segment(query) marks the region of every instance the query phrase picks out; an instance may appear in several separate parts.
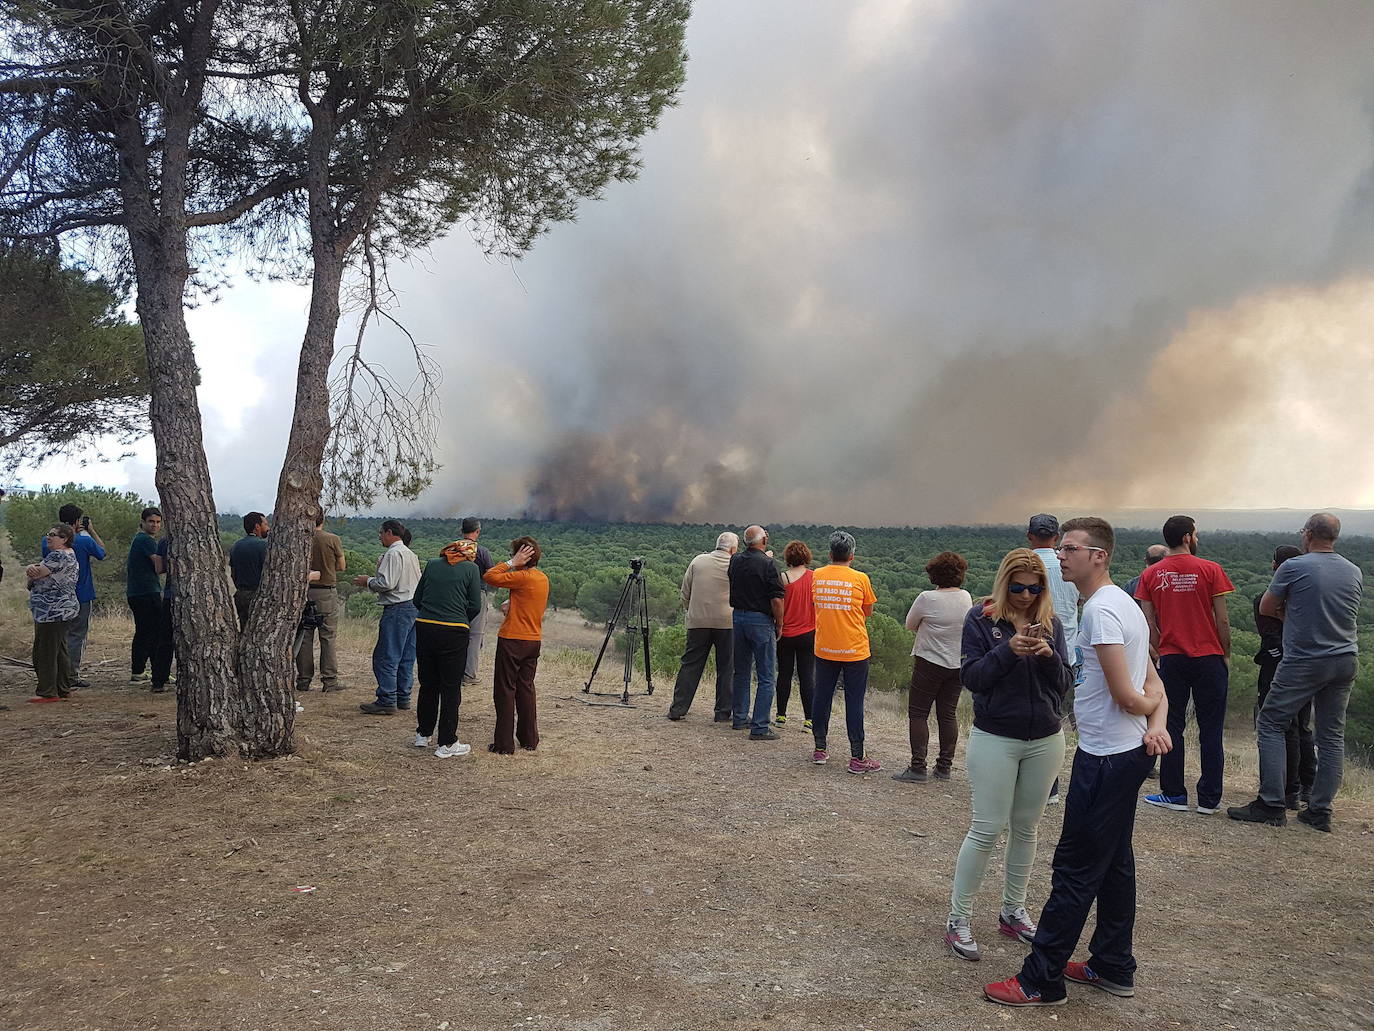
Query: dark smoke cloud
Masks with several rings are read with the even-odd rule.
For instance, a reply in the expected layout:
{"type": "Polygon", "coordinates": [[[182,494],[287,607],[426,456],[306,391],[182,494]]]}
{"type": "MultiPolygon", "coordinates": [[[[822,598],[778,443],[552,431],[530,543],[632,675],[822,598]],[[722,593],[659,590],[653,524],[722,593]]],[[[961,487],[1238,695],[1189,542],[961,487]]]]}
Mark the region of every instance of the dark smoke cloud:
{"type": "Polygon", "coordinates": [[[446,364],[445,469],[424,502],[432,511],[505,511],[574,518],[775,520],[916,523],[1014,518],[1058,498],[1111,508],[1131,503],[1151,470],[1174,463],[1147,503],[1168,507],[1171,489],[1199,491],[1175,503],[1223,505],[1234,492],[1224,469],[1188,465],[1255,442],[1228,429],[1233,406],[1279,391],[1173,405],[1168,383],[1148,385],[1159,362],[1186,378],[1176,344],[1196,313],[1242,305],[1274,291],[1315,289],[1374,269],[1373,17],[1365,4],[1046,2],[995,0],[791,4],[700,0],[691,26],[689,80],[682,104],[645,145],[643,177],[584,207],[580,223],[556,229],[517,270],[481,261],[467,239],[445,241],[424,268],[402,278],[405,318],[446,364]],[[1155,438],[1141,402],[1159,402],[1170,431],[1155,438]]]}

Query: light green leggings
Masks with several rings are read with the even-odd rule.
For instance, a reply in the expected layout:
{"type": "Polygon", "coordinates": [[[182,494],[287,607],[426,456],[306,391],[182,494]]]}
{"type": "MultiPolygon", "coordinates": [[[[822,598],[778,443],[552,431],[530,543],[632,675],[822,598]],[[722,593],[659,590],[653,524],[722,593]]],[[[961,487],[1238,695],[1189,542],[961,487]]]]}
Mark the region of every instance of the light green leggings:
{"type": "Polygon", "coordinates": [[[1003,830],[1010,828],[1006,853],[1003,904],[1006,909],[1024,905],[1036,851],[1038,825],[1043,814],[1050,787],[1059,774],[1066,748],[1062,731],[1048,737],[1027,741],[995,735],[973,728],[968,741],[966,763],[972,794],[972,824],[957,857],[951,901],[951,916],[972,917],[973,899],[980,885],[991,854],[1003,830]]]}

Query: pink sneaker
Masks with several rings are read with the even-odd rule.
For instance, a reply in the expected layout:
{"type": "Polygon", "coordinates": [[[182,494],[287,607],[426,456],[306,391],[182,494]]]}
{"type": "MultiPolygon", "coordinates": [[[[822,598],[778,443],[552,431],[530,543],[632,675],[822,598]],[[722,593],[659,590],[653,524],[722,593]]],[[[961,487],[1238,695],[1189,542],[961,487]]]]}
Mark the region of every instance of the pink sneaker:
{"type": "Polygon", "coordinates": [[[1017,940],[1025,944],[1032,944],[1037,929],[1024,906],[1019,906],[1012,909],[1003,909],[999,914],[999,932],[1006,936],[1017,940]]]}
{"type": "Polygon", "coordinates": [[[828,751],[821,749],[817,749],[813,752],[812,761],[814,764],[821,765],[828,763],[828,751]]]}
{"type": "Polygon", "coordinates": [[[881,771],[882,767],[880,762],[873,758],[851,758],[848,765],[848,773],[859,775],[881,771]]]}

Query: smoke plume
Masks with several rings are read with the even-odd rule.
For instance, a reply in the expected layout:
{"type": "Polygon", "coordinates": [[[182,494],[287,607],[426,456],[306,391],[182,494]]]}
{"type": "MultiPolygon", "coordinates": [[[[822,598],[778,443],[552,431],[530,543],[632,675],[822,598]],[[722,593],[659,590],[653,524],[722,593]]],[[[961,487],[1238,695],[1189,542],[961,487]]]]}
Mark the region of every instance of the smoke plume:
{"type": "MultiPolygon", "coordinates": [[[[1366,6],[1341,2],[1148,4],[1095,0],[875,0],[805,4],[698,0],[688,40],[692,57],[683,102],[644,145],[644,173],[550,234],[515,271],[480,259],[467,239],[447,240],[407,279],[404,316],[446,364],[445,470],[425,502],[434,510],[521,511],[562,518],[774,520],[902,524],[1018,518],[1049,503],[1090,507],[1256,504],[1358,504],[1345,476],[1313,470],[1332,432],[1330,379],[1293,370],[1311,359],[1331,362],[1368,386],[1368,281],[1374,273],[1373,18],[1366,6]]],[[[1369,405],[1340,407],[1351,440],[1374,431],[1369,405]]]]}

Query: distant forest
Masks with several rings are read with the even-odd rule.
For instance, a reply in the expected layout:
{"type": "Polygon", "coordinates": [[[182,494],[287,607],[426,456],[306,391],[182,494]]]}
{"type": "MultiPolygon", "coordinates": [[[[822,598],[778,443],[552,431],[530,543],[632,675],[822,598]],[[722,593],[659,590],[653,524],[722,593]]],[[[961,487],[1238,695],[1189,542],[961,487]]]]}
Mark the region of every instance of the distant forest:
{"type": "MultiPolygon", "coordinates": [[[[724,525],[586,524],[484,519],[482,541],[498,560],[509,553],[509,540],[527,533],[540,541],[544,555],[541,566],[551,578],[551,606],[579,610],[590,623],[604,623],[634,556],[644,557],[652,617],[662,624],[653,641],[655,669],[665,679],[675,671],[685,635],[677,586],[691,557],[712,548],[719,532],[744,528],[724,525]]],[[[879,599],[869,628],[874,650],[873,684],[884,690],[901,690],[909,679],[911,636],[902,625],[914,596],[931,586],[923,570],[930,557],[945,549],[961,553],[970,564],[966,586],[975,597],[989,591],[999,562],[1008,549],[1025,545],[1023,527],[946,526],[936,527],[856,529],[859,568],[870,575],[879,599]]],[[[1238,590],[1227,600],[1234,633],[1230,709],[1233,724],[1244,723],[1253,706],[1257,673],[1252,657],[1258,649],[1251,603],[1268,585],[1274,547],[1297,542],[1296,534],[1214,531],[1200,525],[1201,556],[1221,563],[1238,590]]],[[[1367,758],[1374,749],[1374,588],[1366,596],[1360,615],[1361,664],[1346,723],[1349,742],[1367,758]]],[[[380,518],[356,518],[329,524],[346,544],[350,575],[373,570],[380,548],[375,535],[380,518]]],[[[1120,530],[1112,570],[1115,581],[1122,585],[1141,570],[1145,548],[1160,541],[1156,532],[1120,530]]],[[[459,534],[458,520],[417,519],[405,521],[415,536],[412,547],[424,561],[459,534]]],[[[831,526],[769,526],[773,548],[779,558],[787,541],[804,540],[822,565],[831,526]]],[[[1339,551],[1362,567],[1368,582],[1374,583],[1374,537],[1350,537],[1341,539],[1339,551]]],[[[227,540],[242,534],[238,516],[224,516],[221,525],[227,540]]],[[[347,608],[353,615],[370,615],[370,599],[359,595],[347,608]]]]}

